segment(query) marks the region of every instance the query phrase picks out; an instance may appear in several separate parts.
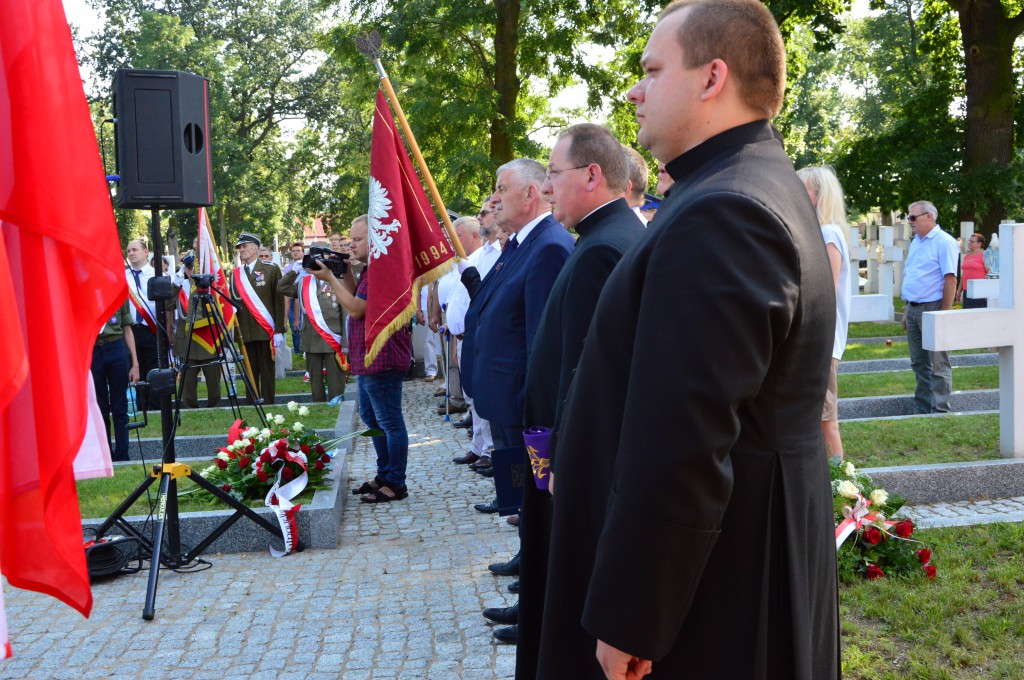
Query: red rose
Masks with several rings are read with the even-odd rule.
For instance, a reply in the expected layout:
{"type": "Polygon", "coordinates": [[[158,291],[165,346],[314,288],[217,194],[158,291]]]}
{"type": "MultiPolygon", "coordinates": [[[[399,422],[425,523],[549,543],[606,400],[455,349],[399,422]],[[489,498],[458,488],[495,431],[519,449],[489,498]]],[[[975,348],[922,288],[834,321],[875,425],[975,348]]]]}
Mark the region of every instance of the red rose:
{"type": "Polygon", "coordinates": [[[928,548],[923,548],[916,551],[916,554],[919,560],[923,565],[927,565],[930,561],[932,553],[928,548]]]}
{"type": "Polygon", "coordinates": [[[877,545],[882,539],[882,533],[875,527],[870,527],[865,529],[862,535],[864,541],[870,545],[877,545]]]}
{"type": "Polygon", "coordinates": [[[276,442],[276,447],[279,452],[285,452],[288,448],[288,444],[286,439],[281,439],[276,442]]]}
{"type": "Polygon", "coordinates": [[[225,492],[230,492],[232,488],[230,484],[226,483],[222,485],[221,489],[225,492]]]}
{"type": "Polygon", "coordinates": [[[228,451],[227,454],[229,458],[234,459],[236,458],[236,453],[233,451],[228,451]]]}
{"type": "Polygon", "coordinates": [[[914,529],[914,523],[908,519],[896,523],[894,527],[894,532],[898,537],[906,539],[911,537],[914,529]]]}
{"type": "Polygon", "coordinates": [[[331,462],[331,458],[328,454],[324,453],[319,460],[323,462],[325,465],[330,463],[331,462]]]}
{"type": "Polygon", "coordinates": [[[262,463],[268,463],[271,459],[271,455],[269,451],[265,450],[258,459],[262,463]]]}
{"type": "Polygon", "coordinates": [[[304,444],[300,445],[300,450],[305,454],[309,454],[311,449],[310,448],[307,444],[304,444]]]}
{"type": "Polygon", "coordinates": [[[243,469],[249,466],[251,459],[247,456],[242,456],[238,462],[239,467],[243,469]]]}
{"type": "Polygon", "coordinates": [[[224,470],[228,467],[228,463],[224,459],[218,458],[215,459],[217,465],[219,469],[224,470]]]}
{"type": "Polygon", "coordinates": [[[291,468],[285,466],[282,470],[282,478],[287,481],[293,478],[294,474],[291,468]]]}
{"type": "Polygon", "coordinates": [[[884,577],[885,575],[884,571],[876,565],[872,564],[867,566],[866,573],[866,577],[870,580],[876,580],[884,577]]]}
{"type": "Polygon", "coordinates": [[[256,472],[257,479],[261,482],[265,482],[269,480],[269,475],[261,469],[256,472]]]}
{"type": "Polygon", "coordinates": [[[316,444],[315,449],[316,453],[321,455],[325,454],[325,451],[324,447],[320,444],[316,444]]]}
{"type": "Polygon", "coordinates": [[[321,471],[325,468],[323,461],[319,459],[315,462],[314,466],[316,470],[321,471]]]}
{"type": "Polygon", "coordinates": [[[937,570],[935,566],[929,564],[922,567],[925,573],[925,574],[929,580],[935,580],[937,574],[937,570]]]}
{"type": "Polygon", "coordinates": [[[245,452],[250,455],[254,453],[254,445],[251,444],[245,448],[245,452]]]}

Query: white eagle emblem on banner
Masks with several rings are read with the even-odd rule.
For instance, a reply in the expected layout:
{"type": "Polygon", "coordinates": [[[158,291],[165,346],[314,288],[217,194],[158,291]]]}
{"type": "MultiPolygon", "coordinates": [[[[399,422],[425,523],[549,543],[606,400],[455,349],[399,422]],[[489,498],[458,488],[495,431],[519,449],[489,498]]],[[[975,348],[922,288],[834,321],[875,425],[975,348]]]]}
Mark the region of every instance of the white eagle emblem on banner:
{"type": "Polygon", "coordinates": [[[374,259],[378,259],[382,255],[387,255],[387,247],[393,243],[393,233],[398,231],[403,225],[396,219],[387,224],[382,223],[389,218],[389,212],[392,207],[392,202],[388,195],[387,189],[371,175],[368,220],[368,232],[370,256],[374,259]]]}

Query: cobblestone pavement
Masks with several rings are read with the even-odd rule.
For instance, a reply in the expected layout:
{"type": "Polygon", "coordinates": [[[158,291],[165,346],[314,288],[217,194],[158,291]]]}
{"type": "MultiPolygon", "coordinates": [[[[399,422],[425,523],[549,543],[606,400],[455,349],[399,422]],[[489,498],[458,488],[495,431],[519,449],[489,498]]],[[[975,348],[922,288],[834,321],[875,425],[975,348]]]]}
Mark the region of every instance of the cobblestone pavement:
{"type": "MultiPolygon", "coordinates": [[[[8,620],[15,657],[0,663],[0,678],[273,678],[362,680],[371,678],[508,679],[514,675],[515,647],[494,644],[481,611],[486,606],[508,606],[516,601],[505,589],[512,579],[495,577],[486,569],[489,562],[511,558],[517,547],[516,530],[495,515],[481,515],[471,507],[494,497],[492,482],[450,461],[468,449],[466,436],[436,415],[435,383],[406,382],[404,408],[410,434],[409,499],[399,502],[367,506],[351,496],[343,516],[342,546],[337,549],[312,549],[276,560],[266,553],[206,556],[214,564],[210,570],[189,574],[161,572],[155,621],[141,619],[147,574],[141,573],[94,585],[94,609],[88,621],[54,598],[5,586],[8,620]]],[[[352,482],[359,483],[376,473],[372,448],[368,440],[358,443],[350,465],[352,482]]]]}
{"type": "Polygon", "coordinates": [[[944,502],[926,505],[904,506],[904,510],[920,528],[931,528],[955,526],[963,526],[1001,522],[1024,522],[1024,496],[1015,498],[956,502],[944,502]]]}

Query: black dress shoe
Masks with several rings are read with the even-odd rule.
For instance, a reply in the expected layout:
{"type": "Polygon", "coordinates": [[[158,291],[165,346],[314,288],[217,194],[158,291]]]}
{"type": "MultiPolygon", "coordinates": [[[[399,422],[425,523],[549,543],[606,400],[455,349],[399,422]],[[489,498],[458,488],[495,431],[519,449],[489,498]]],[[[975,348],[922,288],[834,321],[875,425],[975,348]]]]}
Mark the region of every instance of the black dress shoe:
{"type": "Polygon", "coordinates": [[[508,591],[513,594],[519,594],[520,590],[520,581],[516,580],[508,586],[508,591]]]}
{"type": "Polygon", "coordinates": [[[493,563],[487,568],[496,575],[505,576],[518,576],[520,572],[520,555],[518,552],[512,559],[504,563],[493,563]]]}
{"type": "Polygon", "coordinates": [[[518,602],[510,607],[496,607],[483,609],[482,616],[492,622],[504,625],[513,625],[518,623],[519,606],[518,602]]]}
{"type": "Polygon", "coordinates": [[[493,478],[495,473],[493,467],[487,467],[489,468],[477,469],[473,471],[483,476],[489,478],[493,478]]]}
{"type": "Polygon", "coordinates": [[[472,428],[473,421],[471,416],[461,420],[452,426],[456,428],[463,429],[472,428]]]}
{"type": "Polygon", "coordinates": [[[480,456],[471,451],[464,455],[453,459],[453,462],[457,464],[474,464],[480,460],[480,456]]]}
{"type": "Polygon", "coordinates": [[[498,512],[499,508],[497,497],[493,501],[487,504],[475,504],[474,509],[481,513],[490,514],[498,512]]]}
{"type": "Polygon", "coordinates": [[[484,457],[480,457],[477,461],[470,464],[470,469],[477,471],[492,468],[493,464],[490,456],[486,456],[484,457]]]}
{"type": "Polygon", "coordinates": [[[518,640],[518,626],[516,625],[496,629],[493,633],[494,639],[498,642],[508,644],[517,644],[518,640]]]}

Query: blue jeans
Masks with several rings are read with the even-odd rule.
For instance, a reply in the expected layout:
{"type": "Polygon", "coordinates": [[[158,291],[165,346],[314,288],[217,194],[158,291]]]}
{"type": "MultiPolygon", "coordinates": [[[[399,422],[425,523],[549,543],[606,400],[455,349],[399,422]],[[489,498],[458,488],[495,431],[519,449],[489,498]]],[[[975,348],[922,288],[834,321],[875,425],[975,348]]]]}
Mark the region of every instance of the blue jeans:
{"type": "Polygon", "coordinates": [[[117,340],[94,348],[91,368],[98,404],[104,420],[108,442],[110,441],[111,427],[110,421],[112,415],[115,445],[112,449],[112,461],[128,461],[128,424],[127,399],[128,375],[130,368],[130,356],[123,340],[117,340]]]}
{"type": "Polygon", "coordinates": [[[362,419],[367,427],[384,431],[384,436],[372,437],[377,457],[377,475],[381,478],[395,491],[405,487],[408,456],[408,435],[402,412],[402,384],[403,372],[388,371],[380,374],[358,376],[359,411],[362,419]]]}
{"type": "Polygon", "coordinates": [[[289,309],[288,320],[291,330],[294,351],[301,354],[300,344],[301,336],[301,332],[298,327],[302,319],[302,314],[299,307],[299,299],[294,299],[289,309]]]}

